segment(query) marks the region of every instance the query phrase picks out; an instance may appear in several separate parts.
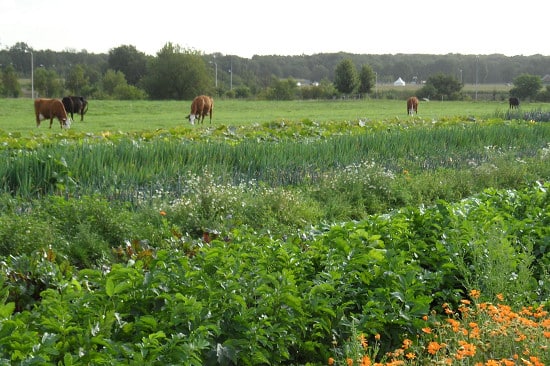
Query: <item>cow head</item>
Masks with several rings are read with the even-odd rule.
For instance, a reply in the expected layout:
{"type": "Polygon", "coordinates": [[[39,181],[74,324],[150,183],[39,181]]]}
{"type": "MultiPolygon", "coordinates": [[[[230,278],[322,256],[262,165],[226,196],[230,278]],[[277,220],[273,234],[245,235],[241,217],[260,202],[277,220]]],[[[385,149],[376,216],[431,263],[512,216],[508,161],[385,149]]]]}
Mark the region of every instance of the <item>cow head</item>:
{"type": "Polygon", "coordinates": [[[65,129],[69,129],[71,125],[72,121],[70,117],[69,119],[67,116],[67,118],[62,120],[62,125],[61,127],[65,129]]]}
{"type": "Polygon", "coordinates": [[[190,125],[194,125],[194,124],[196,117],[196,115],[195,114],[191,114],[186,117],[188,118],[190,123],[192,124],[190,125]]]}

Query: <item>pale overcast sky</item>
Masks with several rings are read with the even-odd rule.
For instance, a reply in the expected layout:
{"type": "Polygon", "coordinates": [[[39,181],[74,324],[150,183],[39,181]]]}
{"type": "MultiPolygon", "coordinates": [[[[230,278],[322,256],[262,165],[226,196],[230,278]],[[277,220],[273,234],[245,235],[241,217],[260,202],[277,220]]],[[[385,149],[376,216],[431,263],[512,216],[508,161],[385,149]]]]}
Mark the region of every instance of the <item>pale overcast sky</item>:
{"type": "Polygon", "coordinates": [[[217,52],[249,58],[255,55],[310,55],[319,53],[346,52],[360,54],[439,54],[458,53],[463,54],[550,55],[550,43],[548,39],[548,20],[550,4],[547,0],[494,1],[484,0],[445,1],[441,0],[346,0],[332,1],[310,0],[206,0],[202,1],[168,0],[138,1],[112,0],[76,1],[46,0],[0,0],[0,49],[8,48],[22,41],[35,50],[86,50],[91,53],[108,53],[110,49],[125,45],[135,46],[138,51],[154,56],[167,42],[208,54],[217,52]]]}

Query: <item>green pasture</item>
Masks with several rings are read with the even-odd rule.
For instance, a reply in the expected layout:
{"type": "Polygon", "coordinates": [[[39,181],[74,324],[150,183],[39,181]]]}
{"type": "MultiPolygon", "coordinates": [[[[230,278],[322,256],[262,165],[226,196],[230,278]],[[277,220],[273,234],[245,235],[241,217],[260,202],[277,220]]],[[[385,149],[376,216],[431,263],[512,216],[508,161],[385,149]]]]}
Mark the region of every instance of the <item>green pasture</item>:
{"type": "MultiPolygon", "coordinates": [[[[391,120],[412,118],[407,115],[405,101],[368,99],[359,100],[307,101],[252,101],[215,99],[212,125],[245,125],[285,120],[296,121],[309,120],[313,122],[373,120],[391,120]]],[[[180,126],[199,128],[203,126],[191,126],[185,117],[189,114],[191,101],[129,101],[89,100],[89,109],[82,122],[75,116],[71,129],[80,132],[96,133],[106,131],[117,131],[128,132],[174,128],[180,126]]],[[[0,130],[6,133],[37,134],[43,133],[47,134],[60,132],[59,122],[55,119],[50,132],[49,121],[42,121],[41,126],[37,129],[35,119],[32,99],[0,99],[0,130]]],[[[503,102],[429,101],[420,101],[418,117],[427,120],[438,120],[446,117],[465,116],[476,118],[491,118],[508,110],[508,105],[503,102]]],[[[522,109],[548,109],[548,104],[540,103],[522,103],[522,109]]],[[[209,125],[207,120],[204,126],[209,125]]]]}

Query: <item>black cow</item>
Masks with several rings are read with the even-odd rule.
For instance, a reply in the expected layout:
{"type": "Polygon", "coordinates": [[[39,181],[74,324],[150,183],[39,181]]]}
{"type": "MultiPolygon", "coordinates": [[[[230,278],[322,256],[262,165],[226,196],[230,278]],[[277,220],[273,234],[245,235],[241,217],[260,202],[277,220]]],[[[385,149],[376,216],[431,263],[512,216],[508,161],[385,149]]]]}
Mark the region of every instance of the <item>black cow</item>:
{"type": "Polygon", "coordinates": [[[73,119],[73,113],[81,114],[81,121],[83,121],[83,115],[87,112],[88,108],[88,102],[84,97],[80,96],[70,96],[62,98],[62,102],[64,106],[66,111],[71,114],[71,119],[73,119]]]}
{"type": "Polygon", "coordinates": [[[519,99],[516,97],[510,97],[509,100],[509,108],[512,109],[516,108],[517,110],[519,107],[519,103],[520,105],[519,99]]]}

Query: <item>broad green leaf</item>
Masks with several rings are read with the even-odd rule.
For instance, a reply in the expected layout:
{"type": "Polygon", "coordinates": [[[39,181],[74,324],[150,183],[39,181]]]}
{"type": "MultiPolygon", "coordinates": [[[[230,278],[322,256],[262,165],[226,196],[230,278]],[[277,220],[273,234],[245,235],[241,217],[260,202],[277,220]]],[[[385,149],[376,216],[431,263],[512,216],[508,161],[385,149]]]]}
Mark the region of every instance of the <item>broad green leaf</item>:
{"type": "Polygon", "coordinates": [[[106,282],[105,289],[107,296],[112,297],[114,294],[114,283],[112,279],[113,278],[107,278],[106,282]]]}
{"type": "Polygon", "coordinates": [[[0,318],[7,318],[11,315],[12,315],[15,308],[15,304],[14,302],[10,302],[5,304],[0,304],[0,318]]]}

